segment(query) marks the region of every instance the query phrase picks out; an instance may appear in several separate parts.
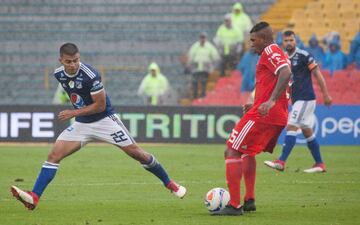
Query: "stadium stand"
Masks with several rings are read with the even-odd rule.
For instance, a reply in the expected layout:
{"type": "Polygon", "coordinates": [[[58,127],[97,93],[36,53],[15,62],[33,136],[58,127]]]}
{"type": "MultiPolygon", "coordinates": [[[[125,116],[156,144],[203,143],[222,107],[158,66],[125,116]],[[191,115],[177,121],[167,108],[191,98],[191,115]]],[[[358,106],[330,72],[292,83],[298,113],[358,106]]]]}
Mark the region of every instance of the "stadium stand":
{"type": "MultiPolygon", "coordinates": [[[[52,72],[58,65],[58,47],[65,42],[75,42],[80,47],[83,61],[95,65],[105,75],[107,91],[112,98],[113,104],[140,105],[142,100],[136,97],[136,91],[149,63],[153,61],[157,62],[168,77],[170,83],[180,96],[187,93],[188,78],[183,75],[183,69],[178,57],[188,49],[200,31],[207,31],[212,38],[225,13],[230,12],[233,0],[132,0],[60,0],[56,1],[44,0],[2,0],[0,10],[0,51],[1,93],[0,104],[50,104],[56,87],[56,82],[51,76],[52,72]]],[[[249,15],[256,20],[275,0],[246,0],[242,2],[249,15]]]]}
{"type": "Polygon", "coordinates": [[[332,31],[336,31],[340,33],[342,50],[346,53],[349,53],[350,43],[355,35],[360,29],[360,0],[347,0],[343,1],[337,0],[320,0],[309,2],[303,9],[298,9],[293,13],[288,25],[294,28],[294,31],[306,42],[314,32],[319,38],[332,31]]]}
{"type": "MultiPolygon", "coordinates": [[[[300,0],[295,2],[284,0],[279,0],[270,7],[260,18],[271,23],[275,31],[282,31],[286,29],[293,29],[300,37],[306,43],[314,32],[321,40],[323,36],[334,31],[340,33],[341,47],[345,53],[349,53],[350,43],[360,29],[360,0],[300,0]]],[[[360,104],[360,95],[356,92],[357,88],[356,86],[360,80],[360,71],[351,67],[345,70],[340,70],[331,75],[329,71],[323,70],[322,72],[325,77],[330,94],[332,95],[334,104],[360,104]]],[[[235,96],[240,94],[241,79],[241,75],[237,70],[231,74],[230,78],[220,78],[214,86],[214,90],[210,90],[205,98],[201,99],[197,99],[192,102],[192,105],[240,105],[240,101],[232,100],[235,92],[235,96]]],[[[314,88],[318,97],[317,101],[321,104],[323,103],[322,95],[316,81],[314,81],[314,88]]]]}
{"type": "Polygon", "coordinates": [[[299,0],[295,1],[283,0],[279,0],[269,8],[261,17],[261,19],[270,23],[275,31],[279,31],[283,29],[286,27],[294,11],[304,8],[309,2],[312,2],[312,0],[299,0]]]}

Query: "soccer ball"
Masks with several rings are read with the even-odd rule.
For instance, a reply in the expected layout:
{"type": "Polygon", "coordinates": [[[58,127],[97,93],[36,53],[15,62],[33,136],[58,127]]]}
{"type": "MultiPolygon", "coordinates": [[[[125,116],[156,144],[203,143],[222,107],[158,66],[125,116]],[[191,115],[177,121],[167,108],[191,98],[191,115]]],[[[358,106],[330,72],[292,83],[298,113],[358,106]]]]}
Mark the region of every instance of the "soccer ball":
{"type": "Polygon", "coordinates": [[[215,212],[220,210],[224,208],[228,203],[230,199],[230,195],[228,191],[222,188],[214,188],[207,192],[207,193],[205,197],[204,203],[207,209],[211,212],[215,212]]]}

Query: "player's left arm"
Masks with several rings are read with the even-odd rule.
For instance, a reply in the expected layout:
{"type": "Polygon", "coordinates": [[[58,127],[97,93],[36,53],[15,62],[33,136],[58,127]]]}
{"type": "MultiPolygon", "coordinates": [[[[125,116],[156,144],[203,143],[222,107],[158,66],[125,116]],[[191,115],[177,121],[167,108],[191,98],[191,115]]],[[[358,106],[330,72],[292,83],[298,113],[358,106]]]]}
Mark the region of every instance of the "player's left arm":
{"type": "Polygon", "coordinates": [[[319,85],[323,95],[324,103],[326,106],[330,106],[332,103],[332,99],[328,92],[328,91],[325,80],[318,66],[317,66],[311,70],[312,75],[316,77],[317,82],[319,85]]]}
{"type": "Polygon", "coordinates": [[[288,87],[290,79],[292,74],[290,69],[289,66],[283,66],[277,71],[277,75],[278,77],[276,85],[273,91],[269,100],[261,104],[258,109],[259,113],[264,116],[268,114],[270,109],[274,106],[276,102],[288,87]]]}

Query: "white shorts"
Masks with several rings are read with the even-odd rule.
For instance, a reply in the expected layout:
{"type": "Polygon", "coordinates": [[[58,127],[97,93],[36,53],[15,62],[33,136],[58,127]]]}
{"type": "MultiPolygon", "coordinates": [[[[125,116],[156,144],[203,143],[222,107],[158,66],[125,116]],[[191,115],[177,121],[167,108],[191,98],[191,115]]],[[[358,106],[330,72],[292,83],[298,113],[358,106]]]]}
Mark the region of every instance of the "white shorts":
{"type": "Polygon", "coordinates": [[[293,125],[298,127],[301,128],[312,128],[314,124],[315,120],[315,113],[314,115],[316,104],[316,100],[305,101],[303,100],[298,100],[293,104],[291,113],[289,114],[288,123],[289,125],[293,125]]]}
{"type": "Polygon", "coordinates": [[[57,140],[74,141],[80,141],[82,146],[91,141],[98,140],[113,144],[119,146],[124,147],[135,143],[134,139],[130,135],[128,131],[119,118],[115,113],[102,119],[98,121],[90,123],[85,123],[75,122],[66,129],[58,136],[57,140]]]}

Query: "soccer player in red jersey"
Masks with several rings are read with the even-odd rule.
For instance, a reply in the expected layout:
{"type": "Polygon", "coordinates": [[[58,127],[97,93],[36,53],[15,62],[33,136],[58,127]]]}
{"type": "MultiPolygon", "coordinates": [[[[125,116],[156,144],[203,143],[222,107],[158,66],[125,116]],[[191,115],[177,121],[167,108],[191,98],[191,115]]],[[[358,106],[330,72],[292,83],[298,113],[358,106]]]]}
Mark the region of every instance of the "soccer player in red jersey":
{"type": "Polygon", "coordinates": [[[242,215],[244,211],[256,211],[254,190],[255,188],[256,166],[255,156],[264,151],[271,153],[277,142],[279,135],[287,123],[288,113],[288,97],[286,91],[288,87],[291,76],[290,63],[285,53],[274,42],[272,29],[267,22],[259,22],[250,30],[250,38],[251,46],[260,57],[256,69],[256,76],[255,97],[253,105],[244,105],[244,115],[234,128],[227,142],[227,147],[225,151],[226,175],[227,184],[230,194],[230,202],[226,207],[219,211],[212,213],[215,215],[242,215]],[[244,205],[240,205],[240,185],[242,177],[244,178],[246,190],[244,198],[244,205]]]}

